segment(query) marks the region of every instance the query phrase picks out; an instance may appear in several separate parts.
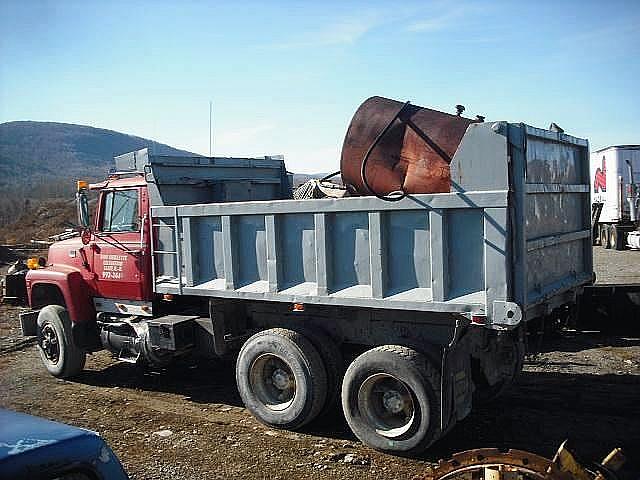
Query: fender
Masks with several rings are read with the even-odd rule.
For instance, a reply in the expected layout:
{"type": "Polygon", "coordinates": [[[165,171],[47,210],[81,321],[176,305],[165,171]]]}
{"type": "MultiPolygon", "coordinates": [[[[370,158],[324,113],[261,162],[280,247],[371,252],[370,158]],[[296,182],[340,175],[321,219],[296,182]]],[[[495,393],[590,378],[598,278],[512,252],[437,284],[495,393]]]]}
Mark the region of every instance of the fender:
{"type": "Polygon", "coordinates": [[[41,284],[45,284],[54,285],[58,287],[63,296],[70,318],[73,323],[81,323],[95,319],[96,313],[90,298],[90,286],[79,270],[73,267],[64,265],[57,264],[38,269],[30,270],[26,275],[26,284],[27,288],[29,305],[33,307],[32,291],[35,286],[41,284]]]}

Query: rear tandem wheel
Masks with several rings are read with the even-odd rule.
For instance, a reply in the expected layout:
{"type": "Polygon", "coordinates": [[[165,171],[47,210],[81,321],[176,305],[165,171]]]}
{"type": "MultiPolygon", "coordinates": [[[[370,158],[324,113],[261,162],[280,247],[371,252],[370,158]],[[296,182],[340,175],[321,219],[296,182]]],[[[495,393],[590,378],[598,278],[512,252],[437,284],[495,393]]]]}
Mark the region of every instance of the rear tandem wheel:
{"type": "Polygon", "coordinates": [[[274,328],[257,333],[247,340],[240,350],[236,365],[236,379],[239,393],[247,409],[261,422],[272,427],[293,430],[303,426],[318,416],[325,404],[327,396],[327,375],[320,355],[311,342],[303,335],[295,331],[281,328],[274,328]]]}
{"type": "Polygon", "coordinates": [[[375,449],[394,454],[407,455],[418,453],[424,450],[442,436],[440,421],[440,374],[424,355],[412,349],[397,345],[385,345],[370,350],[357,357],[348,368],[344,378],[342,390],[342,403],[345,417],[354,434],[364,443],[375,449]]]}

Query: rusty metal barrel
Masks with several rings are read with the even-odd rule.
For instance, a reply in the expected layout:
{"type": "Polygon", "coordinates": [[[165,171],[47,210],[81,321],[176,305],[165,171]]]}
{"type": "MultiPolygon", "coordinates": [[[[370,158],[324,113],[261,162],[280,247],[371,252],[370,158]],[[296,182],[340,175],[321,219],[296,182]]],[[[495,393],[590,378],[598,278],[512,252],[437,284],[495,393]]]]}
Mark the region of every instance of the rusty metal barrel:
{"type": "Polygon", "coordinates": [[[341,173],[343,182],[352,194],[371,195],[388,198],[389,193],[396,192],[396,199],[411,193],[442,193],[450,191],[450,179],[449,164],[468,127],[474,120],[410,104],[376,96],[368,99],[358,108],[348,128],[343,145],[341,159],[341,173]]]}

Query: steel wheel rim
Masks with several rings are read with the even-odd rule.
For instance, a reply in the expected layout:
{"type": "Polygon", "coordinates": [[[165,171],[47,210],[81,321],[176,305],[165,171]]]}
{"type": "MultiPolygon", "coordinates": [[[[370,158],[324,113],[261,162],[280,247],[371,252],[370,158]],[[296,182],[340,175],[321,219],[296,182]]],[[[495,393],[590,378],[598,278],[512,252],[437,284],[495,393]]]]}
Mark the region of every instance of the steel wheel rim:
{"type": "MultiPolygon", "coordinates": [[[[416,404],[412,391],[406,384],[394,376],[386,373],[379,373],[370,376],[362,383],[358,391],[357,398],[359,410],[368,423],[373,426],[377,433],[387,438],[398,438],[407,433],[417,423],[416,404]]],[[[428,418],[428,413],[424,418],[428,418]]]]}
{"type": "Polygon", "coordinates": [[[252,390],[263,405],[271,410],[278,411],[284,410],[292,404],[295,398],[296,392],[296,381],[292,370],[283,358],[273,354],[262,354],[253,361],[249,371],[249,379],[252,390]]]}
{"type": "Polygon", "coordinates": [[[41,336],[40,347],[46,358],[53,363],[57,363],[60,355],[60,345],[56,330],[51,324],[45,324],[42,329],[41,336]]]}

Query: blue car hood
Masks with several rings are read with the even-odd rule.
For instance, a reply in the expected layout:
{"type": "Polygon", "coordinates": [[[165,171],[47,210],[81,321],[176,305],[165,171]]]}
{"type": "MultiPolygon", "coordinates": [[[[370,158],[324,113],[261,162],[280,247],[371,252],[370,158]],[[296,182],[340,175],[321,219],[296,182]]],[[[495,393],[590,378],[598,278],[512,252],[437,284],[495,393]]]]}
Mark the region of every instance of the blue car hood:
{"type": "Polygon", "coordinates": [[[71,467],[88,468],[101,478],[108,479],[126,479],[127,477],[118,459],[100,436],[95,432],[0,408],[0,479],[36,478],[71,467]]]}

